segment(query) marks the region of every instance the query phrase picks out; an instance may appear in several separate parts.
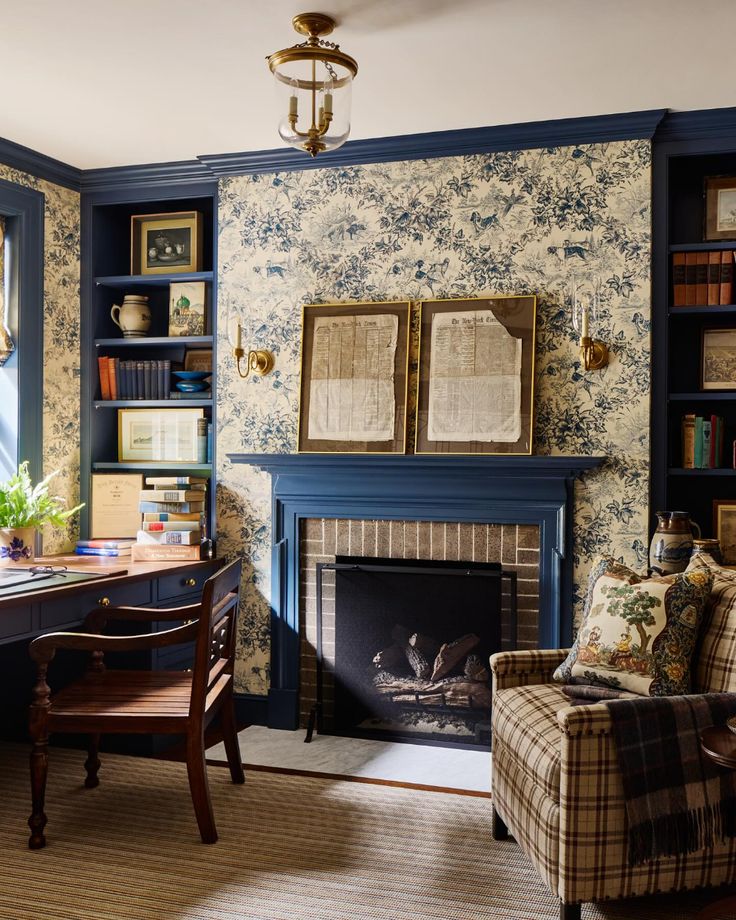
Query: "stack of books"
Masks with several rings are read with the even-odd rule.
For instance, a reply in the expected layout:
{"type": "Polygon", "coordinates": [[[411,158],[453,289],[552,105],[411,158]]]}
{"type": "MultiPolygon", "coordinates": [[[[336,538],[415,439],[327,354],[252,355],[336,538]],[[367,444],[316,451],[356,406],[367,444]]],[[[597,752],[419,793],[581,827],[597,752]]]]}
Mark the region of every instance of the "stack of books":
{"type": "Polygon", "coordinates": [[[723,446],[723,418],[714,414],[706,418],[693,414],[686,414],[682,420],[682,450],[683,468],[690,469],[705,469],[720,468],[722,464],[723,446]]]}
{"type": "Polygon", "coordinates": [[[200,559],[200,547],[206,538],[206,508],[207,478],[184,476],[165,477],[146,477],[146,489],[141,491],[139,509],[142,514],[142,523],[133,548],[133,559],[140,561],[175,561],[200,559]]]}
{"type": "Polygon", "coordinates": [[[100,392],[102,400],[154,400],[169,399],[171,395],[171,360],[121,360],[112,357],[100,356],[98,360],[100,381],[100,392]]]}
{"type": "Polygon", "coordinates": [[[715,251],[681,252],[674,253],[672,257],[673,307],[688,306],[729,305],[733,303],[733,286],[734,252],[725,250],[715,251]]]}
{"type": "Polygon", "coordinates": [[[123,538],[119,539],[102,539],[80,540],[76,541],[75,553],[79,555],[96,556],[108,556],[112,557],[127,556],[131,556],[133,544],[137,543],[135,539],[123,538]]]}

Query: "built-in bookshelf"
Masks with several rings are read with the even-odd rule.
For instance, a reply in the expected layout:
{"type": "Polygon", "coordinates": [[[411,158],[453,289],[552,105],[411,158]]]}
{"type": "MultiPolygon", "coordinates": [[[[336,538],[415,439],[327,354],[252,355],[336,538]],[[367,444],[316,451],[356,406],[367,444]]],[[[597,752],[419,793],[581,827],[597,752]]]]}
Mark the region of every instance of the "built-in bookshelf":
{"type": "Polygon", "coordinates": [[[91,475],[96,472],[140,472],[144,474],[209,477],[207,521],[208,538],[216,539],[214,504],[216,373],[215,349],[216,335],[216,182],[202,182],[180,186],[126,187],[124,191],[88,193],[82,196],[82,278],[81,455],[80,459],[81,497],[86,504],[81,517],[81,538],[88,538],[91,515],[91,475]],[[120,410],[132,409],[199,409],[211,430],[207,454],[192,462],[144,461],[121,461],[118,452],[120,410]],[[131,217],[139,215],[172,214],[182,212],[201,213],[202,261],[198,271],[140,274],[131,272],[131,217]],[[182,282],[204,283],[207,296],[206,324],[203,335],[169,336],[169,312],[170,284],[182,282]],[[172,371],[183,369],[188,351],[212,350],[212,370],[207,391],[187,396],[178,395],[172,376],[156,378],[156,366],[172,371]],[[152,369],[153,386],[139,392],[136,378],[136,398],[131,398],[132,388],[115,398],[103,390],[99,358],[116,359],[135,375],[135,367],[152,369]],[[151,314],[151,326],[144,337],[125,338],[111,316],[112,306],[122,304],[125,295],[146,295],[151,314]]]}
{"type": "MultiPolygon", "coordinates": [[[[697,300],[684,305],[681,291],[675,299],[675,284],[683,280],[676,267],[683,264],[682,255],[720,254],[733,272],[736,241],[705,241],[705,179],[712,176],[736,176],[736,150],[724,150],[724,141],[705,138],[698,141],[673,141],[654,145],[653,254],[653,284],[652,463],[651,510],[686,510],[700,526],[704,537],[713,536],[713,500],[733,497],[736,484],[732,446],[736,436],[736,389],[702,389],[702,347],[704,330],[736,329],[736,286],[723,304],[713,288],[697,300]],[[723,447],[720,468],[684,469],[682,424],[685,414],[723,418],[723,447]]],[[[714,276],[708,275],[706,283],[715,281],[714,276]]]]}

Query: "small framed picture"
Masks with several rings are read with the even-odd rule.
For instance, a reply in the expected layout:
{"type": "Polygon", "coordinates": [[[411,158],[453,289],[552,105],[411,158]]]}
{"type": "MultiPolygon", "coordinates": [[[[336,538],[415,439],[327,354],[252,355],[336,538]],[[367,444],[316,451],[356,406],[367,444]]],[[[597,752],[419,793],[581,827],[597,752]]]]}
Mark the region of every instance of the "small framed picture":
{"type": "Polygon", "coordinates": [[[206,334],[206,282],[171,282],[169,296],[169,309],[168,336],[202,336],[206,334]]]}
{"type": "Polygon", "coordinates": [[[213,367],[213,353],[212,349],[188,349],[185,353],[183,367],[184,371],[212,371],[213,367]]]}
{"type": "Polygon", "coordinates": [[[202,214],[198,212],[177,212],[168,214],[135,215],[131,217],[131,275],[164,274],[201,271],[202,267],[203,237],[202,232],[202,214]]]}
{"type": "Polygon", "coordinates": [[[703,329],[702,334],[701,383],[701,390],[736,390],[736,328],[722,328],[720,329],[703,329]]]}
{"type": "Polygon", "coordinates": [[[736,177],[706,177],[705,182],[705,222],[704,237],[705,241],[728,240],[736,239],[736,177]]]}
{"type": "Polygon", "coordinates": [[[165,409],[118,409],[118,462],[151,462],[198,463],[197,422],[204,417],[203,408],[165,409]]]}
{"type": "Polygon", "coordinates": [[[416,412],[416,454],[531,454],[533,443],[533,392],[535,345],[536,299],[534,295],[504,296],[452,300],[430,300],[421,302],[418,389],[416,412]]]}
{"type": "Polygon", "coordinates": [[[736,500],[721,500],[715,499],[713,503],[713,534],[718,540],[720,544],[724,565],[736,565],[736,500]]]}

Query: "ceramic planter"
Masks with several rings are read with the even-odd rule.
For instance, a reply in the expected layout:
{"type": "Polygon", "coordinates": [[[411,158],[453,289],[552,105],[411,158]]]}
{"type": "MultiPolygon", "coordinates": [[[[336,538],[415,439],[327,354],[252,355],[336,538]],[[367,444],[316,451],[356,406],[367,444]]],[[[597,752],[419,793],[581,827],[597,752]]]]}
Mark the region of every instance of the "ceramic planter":
{"type": "Polygon", "coordinates": [[[33,526],[23,528],[0,528],[0,566],[21,562],[32,562],[35,557],[35,540],[36,530],[33,526]]]}

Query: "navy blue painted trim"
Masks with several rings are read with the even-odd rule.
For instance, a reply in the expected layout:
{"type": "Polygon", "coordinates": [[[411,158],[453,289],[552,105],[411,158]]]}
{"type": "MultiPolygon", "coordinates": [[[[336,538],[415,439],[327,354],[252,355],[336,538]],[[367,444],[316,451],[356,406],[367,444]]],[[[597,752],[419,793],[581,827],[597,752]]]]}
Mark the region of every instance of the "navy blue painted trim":
{"type": "Polygon", "coordinates": [[[736,107],[680,112],[669,112],[657,128],[654,137],[655,143],[672,143],[702,140],[712,140],[726,143],[728,149],[732,149],[736,140],[736,107]]]}
{"type": "Polygon", "coordinates": [[[132,186],[143,188],[149,185],[157,186],[163,184],[180,186],[212,179],[212,171],[199,160],[135,165],[84,170],[81,179],[81,189],[86,192],[109,191],[116,189],[128,189],[132,186]]]}
{"type": "Polygon", "coordinates": [[[337,150],[324,153],[313,159],[306,154],[288,147],[256,152],[204,155],[197,158],[219,176],[297,170],[472,154],[489,152],[540,148],[652,137],[666,110],[658,109],[638,112],[474,128],[350,141],[337,150]]]}
{"type": "Polygon", "coordinates": [[[45,196],[40,192],[0,179],[0,213],[9,218],[6,228],[6,235],[12,246],[16,248],[16,261],[11,264],[11,288],[17,289],[19,322],[18,363],[18,459],[29,461],[29,470],[35,482],[42,476],[43,345],[44,247],[44,212],[45,196]]]}
{"type": "Polygon", "coordinates": [[[0,138],[0,162],[12,168],[18,169],[31,175],[74,190],[79,192],[82,182],[83,170],[6,139],[0,138]]]}
{"type": "Polygon", "coordinates": [[[233,698],[234,702],[237,724],[247,723],[249,725],[267,725],[268,701],[266,696],[260,696],[253,694],[239,694],[235,693],[233,698]]]}

